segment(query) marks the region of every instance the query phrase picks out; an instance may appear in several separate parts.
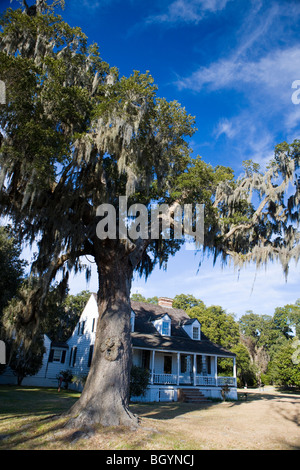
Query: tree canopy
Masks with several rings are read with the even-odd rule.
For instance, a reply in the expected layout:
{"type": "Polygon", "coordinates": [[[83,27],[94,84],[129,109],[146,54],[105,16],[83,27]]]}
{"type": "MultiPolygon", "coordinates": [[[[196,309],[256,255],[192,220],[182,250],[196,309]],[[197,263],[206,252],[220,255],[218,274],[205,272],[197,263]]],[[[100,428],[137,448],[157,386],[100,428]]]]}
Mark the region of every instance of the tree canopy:
{"type": "Polygon", "coordinates": [[[24,275],[24,271],[26,264],[26,262],[20,258],[21,254],[21,245],[17,241],[14,235],[12,228],[8,227],[0,226],[0,326],[1,324],[1,319],[4,307],[6,306],[8,302],[16,293],[22,282],[24,275]]]}
{"type": "Polygon", "coordinates": [[[175,237],[174,222],[170,227],[170,238],[164,239],[161,216],[158,237],[152,240],[149,222],[147,238],[124,236],[119,229],[122,216],[119,196],[126,197],[127,205],[142,204],[149,209],[152,203],[167,204],[170,216],[176,204],[195,203],[205,204],[203,252],[210,252],[226,261],[230,256],[238,265],[253,261],[260,265],[274,259],[280,260],[286,273],[291,258],[298,260],[299,185],[294,173],[299,167],[300,141],[278,145],[266,173],[255,164],[246,161],[244,174],[236,180],[231,169],[221,166],[214,168],[198,156],[193,156],[189,142],[196,130],[195,119],[175,100],[169,101],[158,96],[158,90],[150,73],[135,71],[128,77],[121,77],[116,67],[111,67],[101,57],[98,44],[90,44],[80,28],[69,26],[53,9],[63,1],[55,1],[49,6],[45,0],[37,0],[34,9],[8,9],[0,18],[0,78],[5,81],[7,95],[6,104],[1,106],[0,123],[0,209],[12,222],[19,241],[37,244],[37,255],[30,269],[36,281],[25,303],[23,325],[34,324],[38,327],[44,302],[57,274],[61,272],[63,284],[67,282],[70,270],[78,271],[85,268],[83,259],[87,256],[93,257],[97,266],[99,281],[98,301],[99,321],[94,358],[84,392],[75,410],[82,422],[97,419],[104,424],[132,423],[133,418],[126,406],[128,402],[130,362],[130,290],[133,271],[148,276],[156,265],[165,266],[169,258],[180,249],[184,241],[175,237]],[[116,237],[100,239],[95,229],[103,216],[96,211],[103,203],[113,205],[117,214],[116,237]],[[99,375],[108,378],[99,384],[99,375]]]}

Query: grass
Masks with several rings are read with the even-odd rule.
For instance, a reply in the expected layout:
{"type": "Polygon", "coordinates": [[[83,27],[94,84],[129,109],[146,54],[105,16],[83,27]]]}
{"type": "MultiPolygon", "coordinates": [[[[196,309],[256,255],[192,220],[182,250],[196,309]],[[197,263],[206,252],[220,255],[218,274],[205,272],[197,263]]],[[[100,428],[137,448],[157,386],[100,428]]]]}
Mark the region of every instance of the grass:
{"type": "Polygon", "coordinates": [[[137,431],[116,427],[95,427],[92,434],[88,435],[80,430],[64,428],[67,419],[61,414],[70,408],[80,395],[76,392],[42,388],[7,386],[0,386],[0,450],[8,449],[19,450],[74,450],[78,449],[117,450],[171,450],[226,449],[300,449],[300,395],[280,393],[273,390],[263,392],[249,391],[247,400],[240,394],[240,400],[236,402],[211,403],[202,405],[183,403],[150,403],[130,405],[133,412],[140,416],[141,425],[137,431]]]}

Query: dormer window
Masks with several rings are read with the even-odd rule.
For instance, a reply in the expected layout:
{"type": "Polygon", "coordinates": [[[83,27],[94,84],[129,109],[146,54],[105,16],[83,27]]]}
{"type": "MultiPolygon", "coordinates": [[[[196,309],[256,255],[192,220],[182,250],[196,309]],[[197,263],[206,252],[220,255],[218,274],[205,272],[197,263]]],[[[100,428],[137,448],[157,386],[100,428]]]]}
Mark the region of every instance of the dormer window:
{"type": "Polygon", "coordinates": [[[192,319],[188,320],[183,322],[185,323],[182,323],[182,327],[192,340],[201,340],[201,326],[198,320],[196,319],[192,319]]]}
{"type": "Polygon", "coordinates": [[[165,314],[164,316],[154,321],[153,320],[153,324],[159,333],[163,336],[171,336],[171,319],[168,314],[165,314]]]}

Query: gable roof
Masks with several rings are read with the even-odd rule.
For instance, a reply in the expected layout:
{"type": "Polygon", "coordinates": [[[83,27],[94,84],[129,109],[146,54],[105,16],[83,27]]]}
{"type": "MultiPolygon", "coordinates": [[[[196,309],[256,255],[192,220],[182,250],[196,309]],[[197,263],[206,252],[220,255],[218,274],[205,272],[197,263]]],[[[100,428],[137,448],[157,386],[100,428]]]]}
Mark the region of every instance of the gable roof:
{"type": "Polygon", "coordinates": [[[235,354],[213,343],[201,332],[201,340],[192,340],[181,325],[194,320],[189,317],[186,312],[180,309],[173,308],[135,301],[131,301],[131,306],[135,314],[135,321],[134,332],[131,333],[133,346],[141,348],[166,350],[217,355],[234,357],[235,354]],[[163,336],[159,334],[152,322],[157,319],[162,318],[166,313],[171,319],[171,336],[163,336]]]}

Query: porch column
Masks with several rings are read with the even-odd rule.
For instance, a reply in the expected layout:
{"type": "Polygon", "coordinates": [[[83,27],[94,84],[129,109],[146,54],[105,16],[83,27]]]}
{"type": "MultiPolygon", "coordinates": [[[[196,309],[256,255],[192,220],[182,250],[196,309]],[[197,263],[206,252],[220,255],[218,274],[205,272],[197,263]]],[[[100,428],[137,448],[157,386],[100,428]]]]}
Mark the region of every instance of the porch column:
{"type": "Polygon", "coordinates": [[[236,358],[234,355],[233,360],[233,376],[235,380],[234,381],[236,386],[236,358]]]}
{"type": "Polygon", "coordinates": [[[214,359],[215,365],[215,384],[217,387],[218,382],[217,367],[217,357],[216,355],[214,359]]]}
{"type": "Polygon", "coordinates": [[[207,371],[206,356],[204,353],[202,356],[202,373],[204,376],[207,375],[207,371]]]}
{"type": "Polygon", "coordinates": [[[180,354],[181,353],[177,352],[177,385],[179,385],[179,381],[180,365],[180,354]]]}
{"type": "Polygon", "coordinates": [[[196,386],[196,354],[192,355],[194,356],[193,361],[193,385],[196,386]]]}
{"type": "Polygon", "coordinates": [[[155,383],[154,382],[154,372],[155,356],[155,350],[152,350],[152,361],[151,376],[151,384],[155,383]]]}

